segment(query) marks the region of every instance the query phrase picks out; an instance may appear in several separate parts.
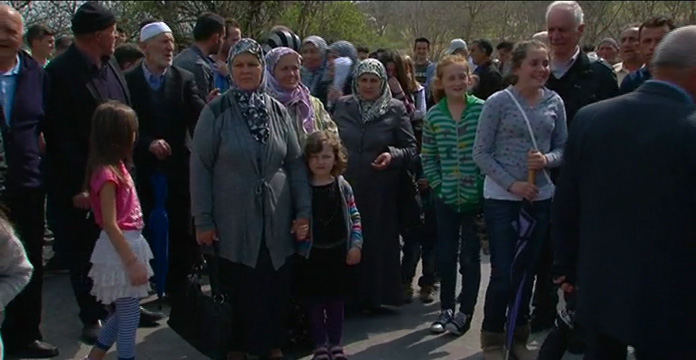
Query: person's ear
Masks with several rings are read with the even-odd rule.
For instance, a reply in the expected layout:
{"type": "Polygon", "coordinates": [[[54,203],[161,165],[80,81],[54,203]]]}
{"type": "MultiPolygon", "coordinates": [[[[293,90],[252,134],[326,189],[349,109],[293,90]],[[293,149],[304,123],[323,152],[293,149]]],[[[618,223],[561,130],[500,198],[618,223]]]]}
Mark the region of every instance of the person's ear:
{"type": "Polygon", "coordinates": [[[586,24],[582,24],[578,26],[578,32],[582,35],[584,33],[585,25],[586,24]]]}

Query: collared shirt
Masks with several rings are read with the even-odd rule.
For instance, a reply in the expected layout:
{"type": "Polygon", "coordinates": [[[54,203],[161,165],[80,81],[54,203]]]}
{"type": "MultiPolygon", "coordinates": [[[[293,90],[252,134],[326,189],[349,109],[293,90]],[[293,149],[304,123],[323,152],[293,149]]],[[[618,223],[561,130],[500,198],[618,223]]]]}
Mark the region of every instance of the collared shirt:
{"type": "Polygon", "coordinates": [[[160,89],[164,82],[166,73],[170,67],[165,68],[164,72],[159,75],[154,74],[149,70],[144,61],[143,60],[142,66],[145,78],[147,82],[151,89],[156,91],[160,89]]]}
{"type": "Polygon", "coordinates": [[[19,55],[16,56],[16,65],[7,72],[0,74],[0,104],[3,109],[6,124],[9,126],[13,107],[16,87],[21,64],[19,55]]]}
{"type": "Polygon", "coordinates": [[[623,80],[630,72],[630,71],[626,69],[623,65],[623,62],[620,62],[612,66],[617,77],[618,85],[620,86],[623,80]]]}
{"type": "Polygon", "coordinates": [[[568,60],[564,63],[560,63],[552,61],[551,64],[551,70],[554,77],[558,79],[562,78],[570,69],[576,61],[580,53],[580,49],[578,46],[573,56],[568,60]]]}
{"type": "Polygon", "coordinates": [[[645,83],[651,82],[663,84],[663,85],[668,86],[674,89],[683,95],[687,100],[690,104],[695,104],[694,98],[683,88],[678,85],[674,83],[662,80],[650,79],[652,80],[647,80],[645,83]]]}

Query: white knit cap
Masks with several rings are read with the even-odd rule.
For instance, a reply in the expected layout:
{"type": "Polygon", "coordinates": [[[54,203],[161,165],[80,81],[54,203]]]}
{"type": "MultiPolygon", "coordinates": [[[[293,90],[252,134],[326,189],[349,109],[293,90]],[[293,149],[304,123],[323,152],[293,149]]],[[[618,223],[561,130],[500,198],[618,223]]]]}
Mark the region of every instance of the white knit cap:
{"type": "Polygon", "coordinates": [[[172,31],[166,23],[162,22],[154,22],[146,25],[142,27],[139,38],[140,42],[143,42],[158,35],[162,33],[172,33],[172,31]]]}

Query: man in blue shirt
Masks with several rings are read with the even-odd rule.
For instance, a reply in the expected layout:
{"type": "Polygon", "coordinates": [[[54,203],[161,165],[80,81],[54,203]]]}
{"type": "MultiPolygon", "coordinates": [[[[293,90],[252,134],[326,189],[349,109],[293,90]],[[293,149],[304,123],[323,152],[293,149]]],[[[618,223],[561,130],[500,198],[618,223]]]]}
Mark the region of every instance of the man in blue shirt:
{"type": "Polygon", "coordinates": [[[215,87],[222,93],[229,89],[229,72],[227,66],[227,62],[229,50],[241,39],[241,30],[238,23],[235,21],[231,20],[226,22],[226,34],[223,42],[217,54],[211,56],[215,63],[214,70],[214,81],[215,87]]]}
{"type": "Polygon", "coordinates": [[[675,29],[675,25],[671,19],[661,16],[650,19],[644,22],[639,29],[639,49],[644,63],[643,67],[628,75],[626,77],[621,84],[619,93],[624,94],[630,92],[636,89],[646,81],[652,78],[648,64],[650,64],[655,50],[662,39],[670,32],[675,29]]]}
{"type": "Polygon", "coordinates": [[[8,354],[22,358],[44,358],[58,356],[58,348],[43,341],[40,329],[42,303],[44,204],[45,196],[41,175],[41,157],[39,149],[39,133],[44,120],[43,103],[43,93],[44,73],[41,66],[27,53],[21,50],[23,30],[22,16],[8,5],[0,5],[0,35],[3,45],[0,49],[0,104],[2,108],[0,126],[0,204],[7,209],[9,218],[25,248],[29,259],[34,268],[34,272],[29,283],[6,308],[0,302],[0,313],[5,312],[7,317],[2,325],[2,335],[8,354]]]}

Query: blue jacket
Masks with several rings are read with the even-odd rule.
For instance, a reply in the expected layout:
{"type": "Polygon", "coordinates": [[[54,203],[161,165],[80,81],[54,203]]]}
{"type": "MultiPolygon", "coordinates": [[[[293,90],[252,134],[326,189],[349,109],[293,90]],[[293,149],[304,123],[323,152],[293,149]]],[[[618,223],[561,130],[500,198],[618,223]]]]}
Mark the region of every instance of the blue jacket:
{"type": "Polygon", "coordinates": [[[38,188],[42,186],[41,171],[41,163],[42,159],[39,150],[38,139],[42,129],[44,120],[43,97],[44,72],[41,66],[26,52],[20,50],[20,69],[15,90],[10,125],[6,125],[4,114],[0,110],[0,126],[4,141],[8,170],[7,169],[6,186],[9,191],[15,189],[38,188]]]}
{"type": "Polygon", "coordinates": [[[636,89],[646,81],[651,79],[652,77],[647,66],[645,66],[627,75],[622,82],[620,88],[620,94],[625,94],[633,91],[636,89]]]}

